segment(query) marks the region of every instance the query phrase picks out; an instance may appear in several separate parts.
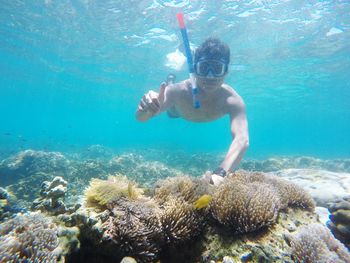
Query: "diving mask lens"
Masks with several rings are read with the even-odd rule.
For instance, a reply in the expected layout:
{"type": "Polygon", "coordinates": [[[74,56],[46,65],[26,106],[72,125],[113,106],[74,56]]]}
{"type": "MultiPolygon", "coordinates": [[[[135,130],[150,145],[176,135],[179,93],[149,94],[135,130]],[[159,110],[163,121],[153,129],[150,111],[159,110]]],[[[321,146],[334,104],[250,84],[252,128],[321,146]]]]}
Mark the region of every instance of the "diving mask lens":
{"type": "Polygon", "coordinates": [[[211,72],[214,77],[221,77],[225,75],[227,69],[227,65],[225,62],[217,60],[204,60],[196,63],[196,74],[200,76],[206,76],[209,74],[209,70],[211,72]]]}

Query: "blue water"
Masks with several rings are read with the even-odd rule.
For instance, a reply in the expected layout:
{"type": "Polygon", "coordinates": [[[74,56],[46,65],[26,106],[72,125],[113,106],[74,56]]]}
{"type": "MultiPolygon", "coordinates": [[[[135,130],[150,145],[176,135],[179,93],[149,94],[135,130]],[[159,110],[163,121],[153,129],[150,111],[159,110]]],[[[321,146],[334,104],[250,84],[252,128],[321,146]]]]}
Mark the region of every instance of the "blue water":
{"type": "Polygon", "coordinates": [[[191,43],[196,47],[209,36],[219,37],[231,47],[231,67],[226,82],[235,88],[246,102],[250,135],[250,146],[246,158],[264,158],[277,155],[308,155],[326,158],[350,157],[350,1],[271,1],[267,0],[255,1],[141,1],[78,1],[57,1],[53,0],[33,1],[0,0],[0,151],[9,152],[27,148],[51,150],[72,151],[94,144],[101,144],[118,150],[147,149],[179,149],[191,152],[212,152],[225,153],[231,141],[228,117],[209,123],[192,123],[178,119],[168,119],[165,114],[145,123],[137,122],[134,115],[139,100],[148,89],[156,90],[169,72],[175,72],[179,81],[187,77],[186,67],[176,70],[167,66],[167,54],[174,52],[181,46],[181,36],[177,27],[176,12],[184,12],[191,43]]]}

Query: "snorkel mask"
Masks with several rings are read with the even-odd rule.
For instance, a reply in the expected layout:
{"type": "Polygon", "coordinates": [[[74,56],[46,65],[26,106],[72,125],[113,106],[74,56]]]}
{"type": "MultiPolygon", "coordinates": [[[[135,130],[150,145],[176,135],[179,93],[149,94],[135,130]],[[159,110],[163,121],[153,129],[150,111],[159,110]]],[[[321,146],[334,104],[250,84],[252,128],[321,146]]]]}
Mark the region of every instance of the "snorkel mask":
{"type": "Polygon", "coordinates": [[[210,59],[206,59],[204,58],[195,63],[194,67],[196,75],[200,76],[201,77],[207,77],[210,72],[212,76],[217,78],[225,76],[228,70],[228,63],[223,60],[210,59]]]}

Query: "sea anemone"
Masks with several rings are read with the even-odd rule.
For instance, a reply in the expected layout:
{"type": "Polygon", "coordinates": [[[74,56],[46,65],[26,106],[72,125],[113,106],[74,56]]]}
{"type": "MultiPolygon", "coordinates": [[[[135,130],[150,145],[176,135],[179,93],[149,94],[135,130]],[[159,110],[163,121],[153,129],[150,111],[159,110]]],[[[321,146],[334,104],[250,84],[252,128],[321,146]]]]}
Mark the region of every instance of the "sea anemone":
{"type": "Polygon", "coordinates": [[[173,199],[180,199],[184,202],[193,203],[204,194],[210,194],[212,191],[212,186],[207,182],[203,180],[197,178],[193,178],[186,176],[177,176],[175,177],[170,177],[157,183],[157,184],[154,190],[154,197],[157,202],[163,204],[173,199]]]}
{"type": "Polygon", "coordinates": [[[174,199],[169,200],[164,204],[164,208],[160,214],[160,221],[163,235],[164,235],[166,244],[170,244],[175,245],[189,241],[198,236],[199,236],[202,231],[205,222],[205,218],[201,212],[195,208],[196,207],[192,204],[184,202],[180,199],[172,198],[174,199]]]}
{"type": "Polygon", "coordinates": [[[262,172],[249,173],[240,169],[239,171],[232,175],[235,179],[241,181],[245,183],[258,182],[265,183],[274,188],[278,193],[281,203],[281,209],[285,209],[289,206],[296,206],[311,210],[314,210],[315,206],[315,203],[311,195],[306,192],[303,188],[289,181],[270,174],[260,173],[262,172]]]}
{"type": "Polygon", "coordinates": [[[251,232],[270,225],[275,222],[277,217],[280,206],[280,200],[275,190],[269,187],[269,185],[262,183],[255,183],[245,184],[236,180],[228,179],[221,185],[219,187],[213,197],[213,199],[210,204],[210,210],[213,217],[220,223],[233,229],[234,232],[241,233],[251,232]]]}
{"type": "Polygon", "coordinates": [[[127,179],[125,176],[119,175],[114,176],[109,176],[107,180],[95,179],[97,178],[92,179],[88,188],[85,192],[86,204],[88,207],[92,207],[96,208],[100,210],[104,210],[107,208],[107,204],[113,201],[117,200],[121,198],[126,198],[130,200],[136,200],[141,197],[142,197],[143,191],[142,189],[137,187],[136,184],[127,179]]]}

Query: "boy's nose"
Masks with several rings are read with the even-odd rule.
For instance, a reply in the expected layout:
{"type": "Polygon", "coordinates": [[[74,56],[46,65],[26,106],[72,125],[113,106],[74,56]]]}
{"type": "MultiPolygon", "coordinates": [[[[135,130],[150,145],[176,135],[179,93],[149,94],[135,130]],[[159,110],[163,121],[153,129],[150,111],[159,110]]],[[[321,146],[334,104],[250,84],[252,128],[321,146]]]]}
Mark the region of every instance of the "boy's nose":
{"type": "Polygon", "coordinates": [[[212,74],[212,70],[210,68],[206,77],[208,78],[212,78],[215,76],[212,74]]]}

